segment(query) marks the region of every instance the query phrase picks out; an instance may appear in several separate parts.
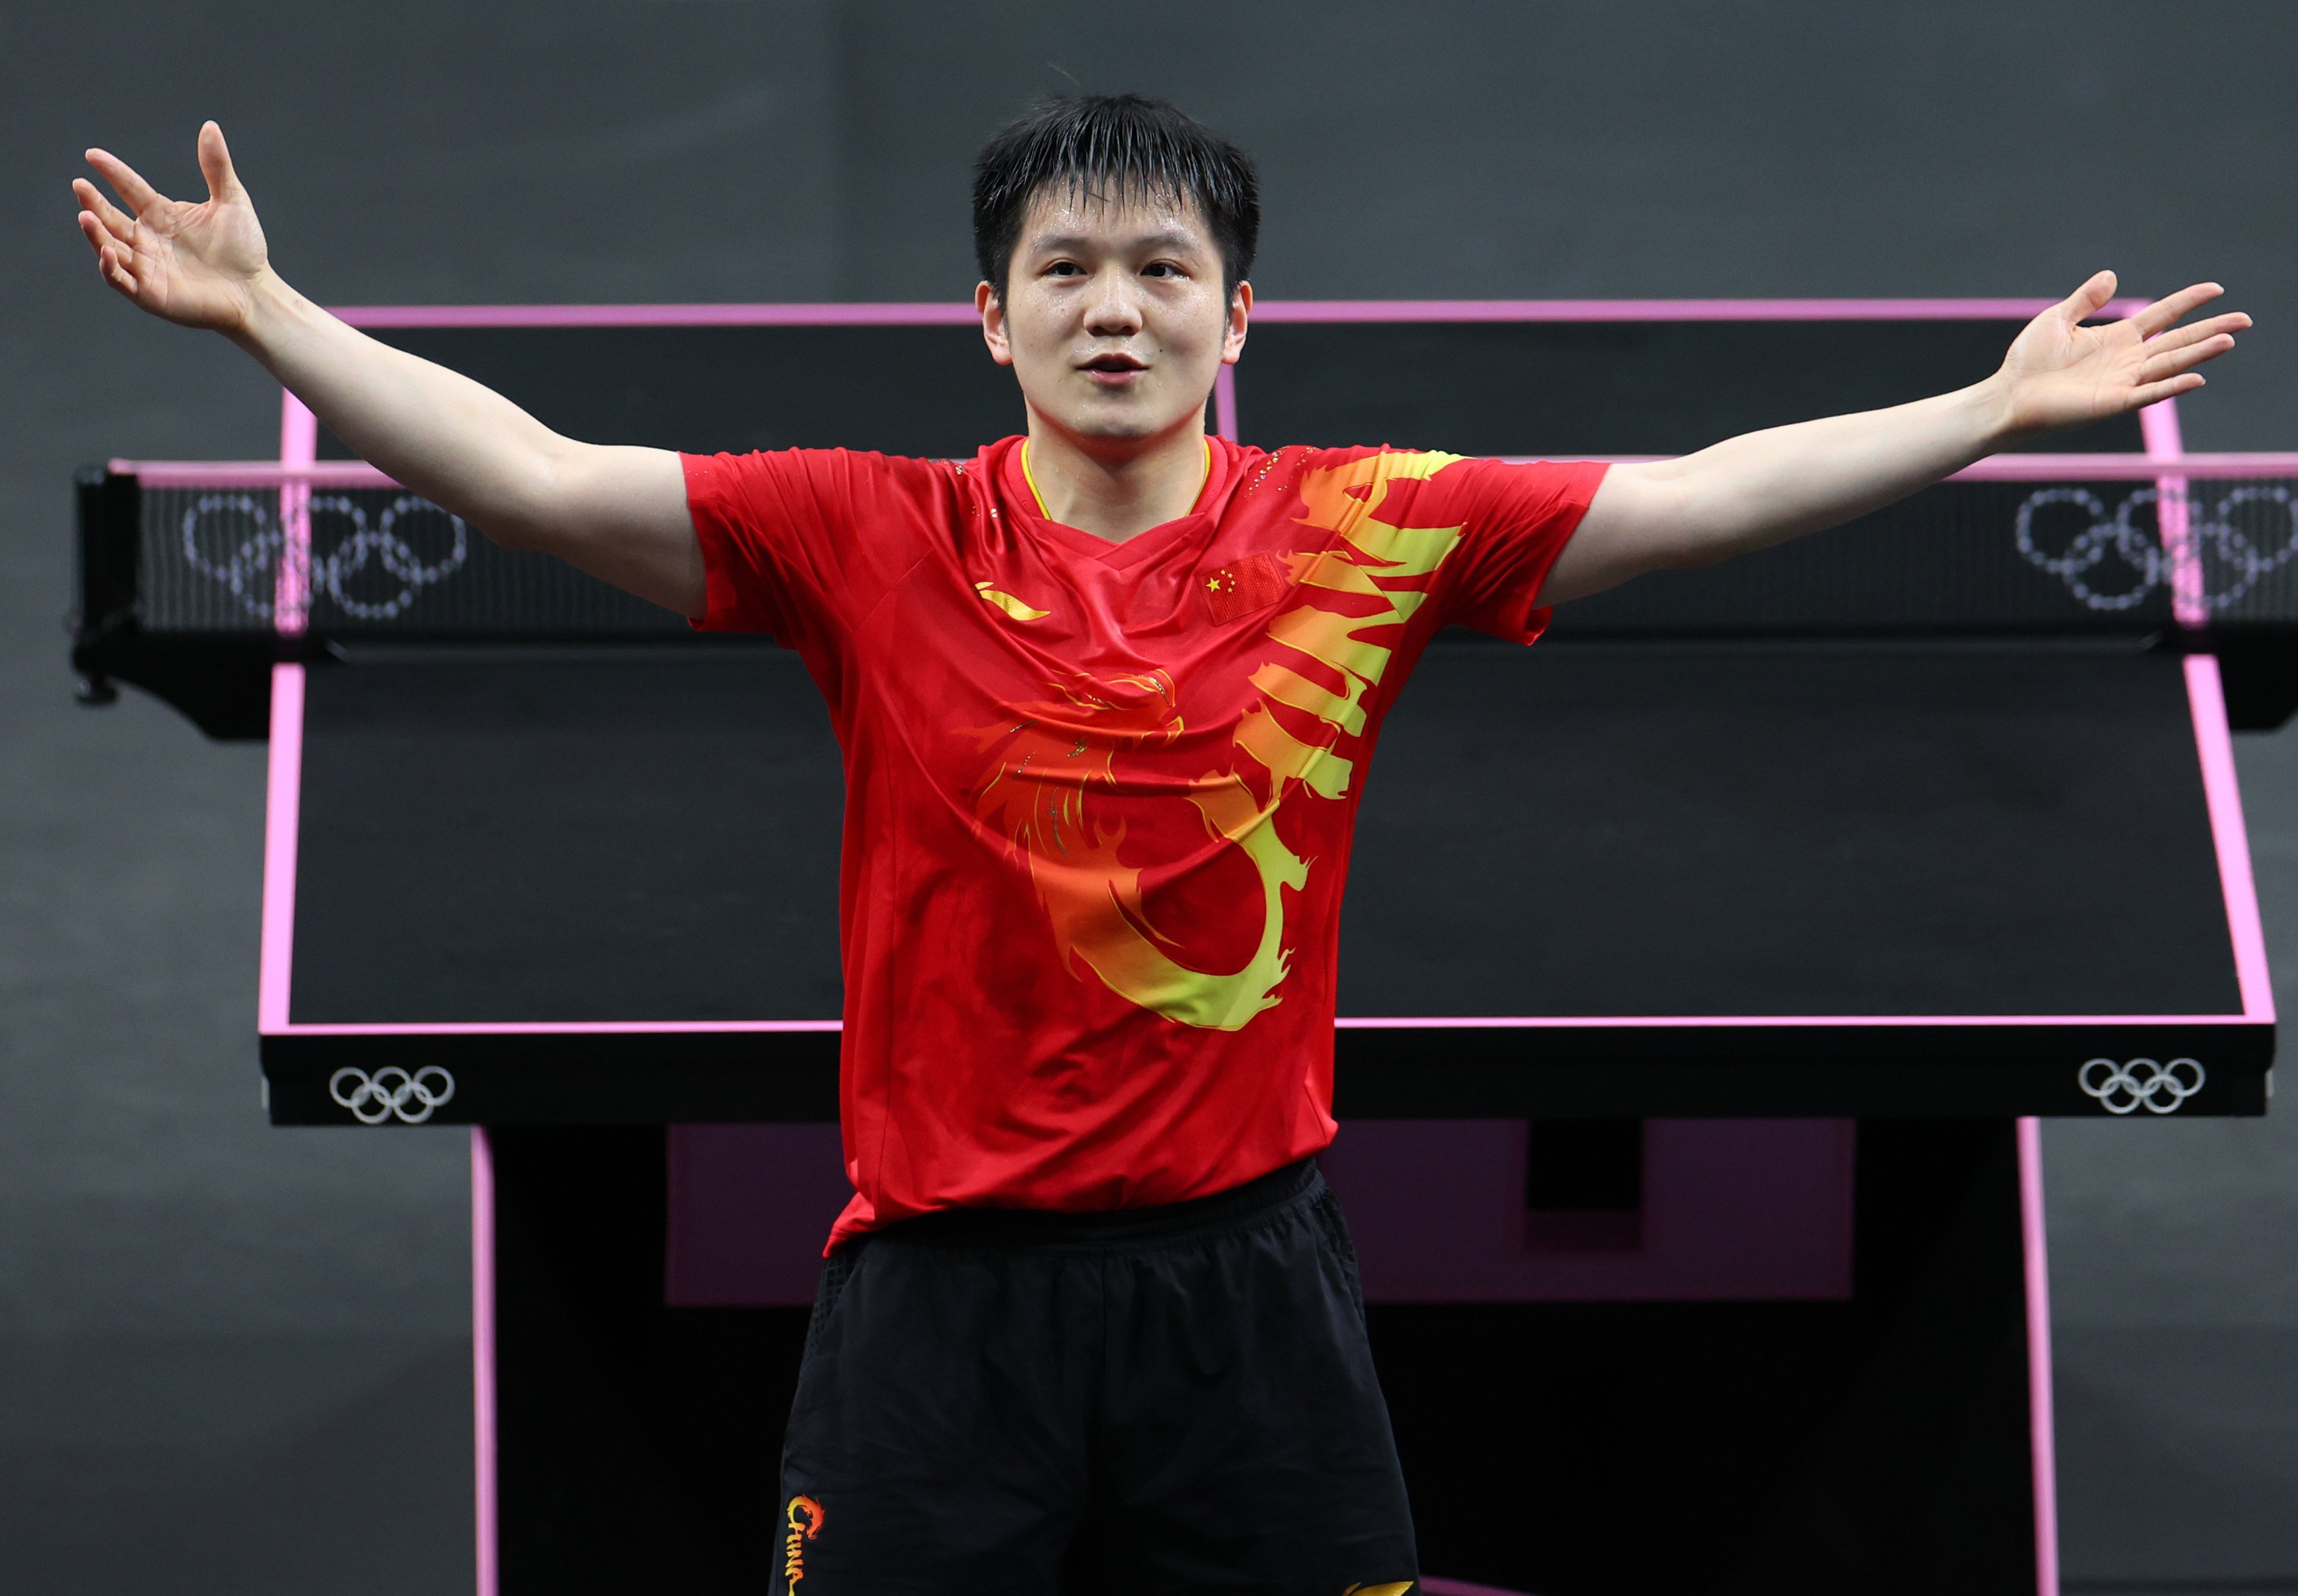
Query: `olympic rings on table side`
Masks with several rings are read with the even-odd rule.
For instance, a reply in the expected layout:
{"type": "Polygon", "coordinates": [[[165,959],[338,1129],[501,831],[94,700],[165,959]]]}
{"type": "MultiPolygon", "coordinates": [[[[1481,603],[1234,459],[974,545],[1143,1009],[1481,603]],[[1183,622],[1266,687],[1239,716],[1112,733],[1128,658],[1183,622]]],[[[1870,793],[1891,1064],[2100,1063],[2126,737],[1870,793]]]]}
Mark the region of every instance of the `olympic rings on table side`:
{"type": "Polygon", "coordinates": [[[2164,1063],[2143,1057],[2122,1063],[2105,1058],[2093,1058],[2081,1066],[2078,1078],[2082,1090],[2098,1101],[2111,1114],[2128,1115],[2142,1106],[2159,1115],[2174,1112],[2205,1085],[2206,1072],[2199,1062],[2190,1057],[2179,1057],[2164,1063]]]}
{"type": "Polygon", "coordinates": [[[377,1126],[394,1115],[406,1124],[420,1124],[428,1120],[434,1111],[453,1099],[456,1086],[451,1072],[438,1066],[424,1066],[411,1073],[398,1066],[386,1066],[372,1073],[352,1067],[338,1069],[329,1079],[329,1096],[364,1123],[377,1126]],[[415,1112],[408,1109],[410,1101],[420,1105],[415,1112]]]}

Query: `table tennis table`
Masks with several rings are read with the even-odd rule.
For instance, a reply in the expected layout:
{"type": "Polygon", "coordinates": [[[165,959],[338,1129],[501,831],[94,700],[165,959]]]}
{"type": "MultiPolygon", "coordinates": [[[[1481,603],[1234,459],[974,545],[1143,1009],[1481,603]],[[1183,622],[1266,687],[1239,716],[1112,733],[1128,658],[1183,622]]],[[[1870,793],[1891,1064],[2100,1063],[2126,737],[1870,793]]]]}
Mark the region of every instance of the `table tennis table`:
{"type": "MultiPolygon", "coordinates": [[[[2188,456],[2168,404],[2045,453],[2005,455],[1857,525],[1706,572],[1669,573],[1566,608],[1534,650],[1451,633],[1432,644],[1393,716],[1366,793],[1343,931],[1333,1175],[1365,1240],[1367,1294],[1431,1568],[1542,1593],[1721,1586],[2046,1589],[2055,1582],[2036,1114],[2258,1114],[2269,1098],[2274,1019],[2228,733],[2289,712],[2298,458],[2188,456]],[[1671,1549],[1632,1532],[1657,1493],[1705,1540],[1671,1549]],[[1527,1359],[1612,1372],[1568,1398],[1525,1374],[1527,1359]],[[1896,1493],[1961,1526],[1922,1541],[1883,1508],[1896,1493]]],[[[270,739],[259,1037],[269,1112],[280,1125],[470,1123],[475,1137],[483,1591],[762,1578],[767,1536],[751,1535],[803,1331],[806,1264],[836,1194],[838,750],[797,657],[761,641],[712,639],[537,558],[500,551],[332,446],[291,398],[279,462],[120,462],[83,480],[78,668],[99,700],[117,680],[160,692],[215,733],[270,739]]],[[[2030,307],[2013,302],[1263,304],[1246,366],[1223,375],[1215,421],[1244,442],[1399,442],[1511,457],[1672,454],[1738,430],[1956,385],[1993,360],[2030,307]]],[[[493,385],[571,434],[703,449],[833,443],[956,455],[1015,423],[1010,381],[980,358],[964,306],[370,309],[351,318],[493,385]],[[897,359],[915,378],[889,401],[872,372],[897,359]]]]}

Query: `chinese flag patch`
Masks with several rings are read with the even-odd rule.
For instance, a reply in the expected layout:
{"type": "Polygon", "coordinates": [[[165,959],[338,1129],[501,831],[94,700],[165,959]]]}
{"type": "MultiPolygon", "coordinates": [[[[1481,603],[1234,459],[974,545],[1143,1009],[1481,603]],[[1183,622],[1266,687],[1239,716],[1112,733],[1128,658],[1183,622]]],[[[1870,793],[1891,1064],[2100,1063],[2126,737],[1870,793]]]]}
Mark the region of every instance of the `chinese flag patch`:
{"type": "Polygon", "coordinates": [[[1215,624],[1224,624],[1277,602],[1291,587],[1290,562],[1281,554],[1264,552],[1252,555],[1199,577],[1209,612],[1215,624]]]}

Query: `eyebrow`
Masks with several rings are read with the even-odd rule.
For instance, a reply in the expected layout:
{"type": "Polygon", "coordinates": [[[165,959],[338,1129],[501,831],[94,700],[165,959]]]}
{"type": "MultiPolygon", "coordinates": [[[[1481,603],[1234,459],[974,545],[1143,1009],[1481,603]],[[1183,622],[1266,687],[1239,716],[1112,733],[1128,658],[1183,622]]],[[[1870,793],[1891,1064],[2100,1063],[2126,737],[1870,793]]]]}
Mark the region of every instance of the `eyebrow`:
{"type": "MultiPolygon", "coordinates": [[[[1126,247],[1194,251],[1203,249],[1201,241],[1186,233],[1161,232],[1138,236],[1128,241],[1126,247]]],[[[1098,241],[1087,236],[1060,234],[1041,236],[1030,241],[1030,249],[1037,252],[1079,250],[1098,241]]]]}

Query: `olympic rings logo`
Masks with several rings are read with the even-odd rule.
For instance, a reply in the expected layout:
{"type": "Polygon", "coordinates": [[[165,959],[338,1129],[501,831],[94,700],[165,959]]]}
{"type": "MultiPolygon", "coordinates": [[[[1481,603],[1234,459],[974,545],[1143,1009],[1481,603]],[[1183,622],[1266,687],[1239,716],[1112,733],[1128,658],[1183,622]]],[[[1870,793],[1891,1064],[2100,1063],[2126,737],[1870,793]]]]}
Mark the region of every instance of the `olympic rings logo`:
{"type": "Polygon", "coordinates": [[[272,568],[285,536],[269,524],[269,513],[256,497],[247,494],[211,494],[201,497],[184,516],[181,530],[184,558],[193,570],[227,586],[252,613],[267,617],[271,615],[272,568]],[[201,536],[203,525],[225,517],[236,517],[252,530],[230,554],[219,558],[210,551],[213,540],[201,536]],[[251,593],[251,583],[261,578],[251,593]]]}
{"type": "MultiPolygon", "coordinates": [[[[2120,612],[2137,606],[2169,578],[2170,563],[2158,530],[2136,524],[2133,517],[2154,506],[2158,527],[2165,494],[2153,487],[2128,495],[2110,517],[2102,499],[2087,488],[2059,487],[2037,491],[2021,503],[2014,519],[2014,542],[2023,558],[2058,577],[2087,609],[2120,612]],[[2069,506],[2087,515],[2089,524],[2054,555],[2038,536],[2038,512],[2069,506]],[[2116,580],[2110,556],[2126,574],[2116,580]]],[[[2236,488],[2209,508],[2180,491],[2172,489],[2167,502],[2189,509],[2188,538],[2205,575],[2204,601],[2212,610],[2228,608],[2268,574],[2298,555],[2298,502],[2286,486],[2253,485],[2236,488]],[[2272,532],[2255,535],[2233,519],[2244,506],[2263,506],[2272,532]]]]}
{"type": "MultiPolygon", "coordinates": [[[[349,531],[327,553],[312,558],[310,574],[311,590],[328,597],[347,614],[367,620],[391,620],[405,611],[423,589],[442,582],[467,565],[470,550],[467,524],[416,495],[398,495],[371,524],[366,509],[345,494],[311,497],[305,511],[314,526],[324,517],[348,522],[349,531]],[[437,559],[426,562],[403,533],[413,519],[443,517],[450,533],[449,547],[437,559]],[[373,566],[397,585],[398,591],[380,597],[352,584],[373,566]]],[[[203,494],[186,509],[180,524],[182,555],[192,570],[227,588],[251,615],[272,616],[277,566],[286,542],[276,509],[253,493],[203,494]],[[225,548],[235,532],[244,533],[236,547],[225,548]]]]}
{"type": "Polygon", "coordinates": [[[387,1066],[369,1074],[351,1066],[337,1070],[329,1079],[330,1097],[364,1124],[379,1125],[394,1116],[406,1124],[420,1124],[428,1120],[434,1110],[451,1100],[456,1089],[452,1076],[445,1068],[427,1065],[411,1073],[396,1066],[387,1066]]]}
{"type": "Polygon", "coordinates": [[[2142,1106],[2158,1116],[2174,1112],[2205,1085],[2206,1072],[2197,1060],[2181,1056],[2163,1064],[2145,1057],[2122,1063],[2104,1058],[2095,1058],[2083,1064],[2078,1073],[2080,1087],[2112,1114],[2129,1115],[2142,1106]]]}

